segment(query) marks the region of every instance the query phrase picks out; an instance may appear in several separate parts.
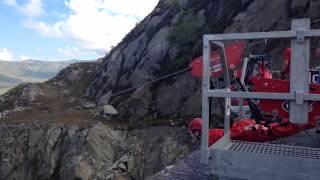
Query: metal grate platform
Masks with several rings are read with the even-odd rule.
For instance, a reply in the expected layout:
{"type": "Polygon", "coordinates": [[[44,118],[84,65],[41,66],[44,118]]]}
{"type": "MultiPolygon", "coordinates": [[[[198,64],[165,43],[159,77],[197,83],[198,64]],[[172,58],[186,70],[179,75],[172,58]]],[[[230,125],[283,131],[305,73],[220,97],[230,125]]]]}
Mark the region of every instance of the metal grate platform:
{"type": "Polygon", "coordinates": [[[311,148],[294,146],[277,144],[257,143],[252,142],[232,141],[232,145],[230,146],[228,150],[232,151],[245,152],[259,154],[269,155],[273,155],[287,157],[301,158],[308,159],[312,159],[319,160],[320,158],[320,149],[316,148],[311,148]]]}
{"type": "Polygon", "coordinates": [[[258,176],[260,180],[318,180],[320,176],[320,149],[315,148],[295,146],[284,144],[274,144],[253,142],[235,141],[230,140],[228,136],[224,136],[211,147],[210,148],[210,159],[209,161],[211,169],[210,173],[221,177],[236,178],[250,180],[255,180],[258,176]]]}

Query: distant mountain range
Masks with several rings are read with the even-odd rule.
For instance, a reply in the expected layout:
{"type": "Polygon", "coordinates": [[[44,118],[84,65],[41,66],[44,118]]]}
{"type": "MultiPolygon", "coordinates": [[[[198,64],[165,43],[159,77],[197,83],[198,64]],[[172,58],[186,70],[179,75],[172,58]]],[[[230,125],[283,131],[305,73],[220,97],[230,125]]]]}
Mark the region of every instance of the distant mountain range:
{"type": "Polygon", "coordinates": [[[72,63],[77,62],[77,60],[63,61],[43,61],[37,60],[15,61],[0,61],[0,94],[2,94],[13,87],[21,83],[34,82],[42,82],[47,80],[55,76],[59,71],[67,66],[72,63]]]}

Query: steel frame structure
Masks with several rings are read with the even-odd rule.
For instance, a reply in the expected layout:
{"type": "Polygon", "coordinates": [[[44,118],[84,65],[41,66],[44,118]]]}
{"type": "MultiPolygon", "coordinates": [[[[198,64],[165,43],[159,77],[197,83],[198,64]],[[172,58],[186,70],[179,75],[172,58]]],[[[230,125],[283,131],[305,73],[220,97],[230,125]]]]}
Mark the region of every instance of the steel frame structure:
{"type": "Polygon", "coordinates": [[[320,36],[320,30],[310,30],[310,19],[294,19],[292,22],[291,30],[287,31],[263,32],[244,33],[220,34],[204,35],[203,40],[203,68],[202,97],[202,112],[203,126],[201,142],[201,163],[208,163],[210,151],[220,148],[230,142],[231,142],[229,133],[230,125],[230,100],[232,97],[245,98],[266,99],[283,100],[289,100],[290,106],[289,118],[292,123],[301,124],[307,123],[308,119],[308,101],[320,101],[320,95],[313,94],[309,94],[309,83],[308,79],[310,55],[310,38],[314,36],[320,36]],[[277,39],[278,38],[290,38],[292,51],[291,57],[290,88],[290,93],[275,93],[253,92],[232,92],[230,89],[230,77],[226,60],[223,41],[236,40],[277,39]],[[212,147],[208,147],[209,115],[209,99],[214,97],[225,98],[225,107],[224,128],[225,136],[214,145],[212,147]],[[213,44],[220,48],[221,64],[224,71],[225,89],[210,89],[210,79],[209,66],[210,54],[213,44]]]}

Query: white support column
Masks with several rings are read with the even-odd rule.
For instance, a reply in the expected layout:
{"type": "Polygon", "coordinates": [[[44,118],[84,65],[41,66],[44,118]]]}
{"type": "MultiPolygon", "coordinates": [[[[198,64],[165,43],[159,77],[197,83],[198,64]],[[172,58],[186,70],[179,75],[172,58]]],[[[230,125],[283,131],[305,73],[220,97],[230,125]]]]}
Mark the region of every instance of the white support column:
{"type": "Polygon", "coordinates": [[[290,92],[296,94],[296,101],[290,101],[290,110],[289,115],[290,122],[298,124],[306,124],[308,121],[308,102],[303,101],[303,94],[308,93],[309,89],[309,82],[308,80],[309,74],[310,42],[309,38],[305,38],[305,35],[309,33],[310,27],[310,19],[296,19],[292,21],[292,31],[295,31],[297,36],[296,38],[292,39],[291,44],[291,54],[290,77],[290,92]]]}
{"type": "MultiPolygon", "coordinates": [[[[243,63],[241,75],[240,80],[243,85],[244,83],[246,70],[247,70],[248,61],[249,61],[248,57],[245,57],[243,61],[243,63]]],[[[239,111],[239,117],[241,120],[244,116],[243,115],[243,108],[244,100],[243,98],[239,98],[239,106],[240,104],[239,111]]]]}
{"type": "Polygon", "coordinates": [[[210,43],[208,39],[204,35],[203,41],[204,45],[203,46],[203,70],[202,89],[202,119],[203,123],[202,127],[201,146],[201,163],[208,164],[209,154],[208,143],[209,139],[208,135],[209,127],[209,100],[208,93],[210,86],[210,73],[209,73],[211,44],[210,43]]]}
{"type": "MultiPolygon", "coordinates": [[[[213,43],[219,46],[220,47],[219,51],[221,62],[221,66],[224,71],[224,79],[225,89],[229,92],[231,92],[230,89],[231,84],[229,70],[229,64],[228,64],[226,56],[225,51],[224,43],[220,41],[214,41],[213,43]]],[[[231,114],[230,108],[231,98],[229,97],[225,97],[224,99],[225,103],[224,118],[224,134],[229,134],[230,124],[230,112],[231,114]]]]}
{"type": "MultiPolygon", "coordinates": [[[[226,97],[225,100],[224,120],[224,134],[227,135],[229,134],[230,126],[230,117],[231,113],[230,108],[231,98],[226,97]]],[[[227,88],[227,91],[231,92],[229,91],[231,91],[230,88],[227,88]]],[[[227,137],[230,139],[231,139],[231,137],[227,137]]]]}

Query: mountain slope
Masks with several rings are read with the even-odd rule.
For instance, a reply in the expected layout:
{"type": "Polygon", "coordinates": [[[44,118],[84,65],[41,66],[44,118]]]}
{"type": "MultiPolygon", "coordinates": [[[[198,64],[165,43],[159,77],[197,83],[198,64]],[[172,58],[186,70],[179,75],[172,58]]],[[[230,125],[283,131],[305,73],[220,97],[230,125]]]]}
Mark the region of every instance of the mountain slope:
{"type": "Polygon", "coordinates": [[[12,62],[4,61],[0,61],[0,94],[4,93],[4,92],[13,87],[21,83],[34,82],[42,82],[47,80],[55,76],[59,71],[67,66],[72,63],[77,61],[45,61],[29,60],[26,61],[10,61],[12,62]]]}

